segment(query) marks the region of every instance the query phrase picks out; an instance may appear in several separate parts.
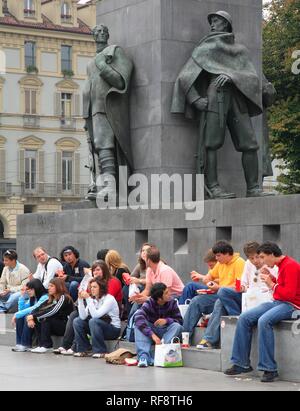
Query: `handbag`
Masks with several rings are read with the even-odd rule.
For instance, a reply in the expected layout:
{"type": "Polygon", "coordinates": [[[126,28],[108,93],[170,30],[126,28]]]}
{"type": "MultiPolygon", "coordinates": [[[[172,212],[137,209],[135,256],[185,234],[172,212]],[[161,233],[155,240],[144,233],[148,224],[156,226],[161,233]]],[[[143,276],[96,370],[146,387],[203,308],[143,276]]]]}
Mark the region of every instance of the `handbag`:
{"type": "Polygon", "coordinates": [[[178,305],[178,307],[180,311],[180,313],[182,317],[183,320],[189,307],[189,304],[191,300],[189,299],[187,299],[184,304],[179,304],[179,302],[180,301],[176,300],[178,305]]]}
{"type": "Polygon", "coordinates": [[[163,343],[159,345],[155,345],[154,366],[159,367],[169,368],[178,367],[183,367],[183,363],[182,356],[180,341],[178,337],[173,338],[171,343],[167,344],[163,343]],[[179,342],[175,342],[176,339],[179,342]]]}

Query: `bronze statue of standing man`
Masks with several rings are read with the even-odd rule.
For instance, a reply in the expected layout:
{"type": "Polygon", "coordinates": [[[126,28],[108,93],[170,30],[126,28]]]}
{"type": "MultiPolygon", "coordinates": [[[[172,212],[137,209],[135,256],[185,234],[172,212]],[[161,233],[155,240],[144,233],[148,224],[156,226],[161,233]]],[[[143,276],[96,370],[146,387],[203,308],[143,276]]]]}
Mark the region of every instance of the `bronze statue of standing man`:
{"type": "Polygon", "coordinates": [[[87,132],[90,155],[91,182],[87,196],[90,200],[96,199],[100,192],[103,196],[110,193],[113,188],[109,182],[110,176],[118,180],[118,166],[127,166],[130,171],[132,167],[132,158],[130,138],[128,94],[133,65],[120,46],[108,45],[109,31],[105,25],[97,25],[92,31],[97,47],[97,53],[95,57],[87,66],[87,73],[88,77],[83,90],[83,117],[86,121],[85,128],[87,132]],[[99,174],[102,178],[96,182],[96,165],[98,159],[99,174]]]}
{"type": "Polygon", "coordinates": [[[242,153],[242,163],[247,186],[246,197],[256,197],[266,195],[259,187],[258,157],[257,152],[259,148],[252,123],[251,117],[262,114],[262,95],[259,78],[251,61],[246,47],[235,42],[231,17],[226,11],[220,11],[215,13],[209,14],[208,18],[211,28],[211,33],[202,39],[200,43],[194,50],[191,57],[181,71],[175,84],[171,112],[176,113],[184,113],[187,118],[199,119],[200,123],[197,172],[204,173],[207,191],[211,198],[235,198],[235,193],[226,192],[219,184],[217,170],[217,150],[223,146],[227,127],[228,127],[236,150],[242,153]]]}

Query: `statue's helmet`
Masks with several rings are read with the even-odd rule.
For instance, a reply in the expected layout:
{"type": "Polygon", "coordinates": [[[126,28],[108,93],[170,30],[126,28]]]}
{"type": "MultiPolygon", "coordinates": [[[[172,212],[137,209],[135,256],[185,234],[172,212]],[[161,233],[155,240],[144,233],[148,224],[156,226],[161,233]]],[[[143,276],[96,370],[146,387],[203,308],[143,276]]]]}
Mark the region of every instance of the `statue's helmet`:
{"type": "Polygon", "coordinates": [[[208,16],[208,20],[211,25],[211,21],[212,17],[216,16],[221,17],[226,20],[229,24],[230,25],[229,29],[231,33],[233,30],[233,24],[231,15],[225,11],[218,11],[214,13],[210,13],[208,16]]]}

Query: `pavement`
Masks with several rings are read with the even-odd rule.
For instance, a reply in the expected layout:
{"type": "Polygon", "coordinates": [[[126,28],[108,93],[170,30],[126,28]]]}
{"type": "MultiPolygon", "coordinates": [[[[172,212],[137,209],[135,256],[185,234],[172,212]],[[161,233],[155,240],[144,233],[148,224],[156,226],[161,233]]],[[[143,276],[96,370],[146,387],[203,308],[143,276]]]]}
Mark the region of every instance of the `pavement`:
{"type": "Polygon", "coordinates": [[[250,391],[300,391],[300,383],[279,382],[264,384],[257,379],[245,376],[236,378],[225,376],[221,373],[188,368],[164,369],[153,367],[142,369],[135,367],[120,366],[106,364],[104,360],[97,360],[90,358],[80,358],[66,357],[49,353],[45,354],[17,353],[12,352],[10,347],[0,346],[0,391],[14,391],[18,390],[25,391],[88,391],[166,391],[250,391]]]}

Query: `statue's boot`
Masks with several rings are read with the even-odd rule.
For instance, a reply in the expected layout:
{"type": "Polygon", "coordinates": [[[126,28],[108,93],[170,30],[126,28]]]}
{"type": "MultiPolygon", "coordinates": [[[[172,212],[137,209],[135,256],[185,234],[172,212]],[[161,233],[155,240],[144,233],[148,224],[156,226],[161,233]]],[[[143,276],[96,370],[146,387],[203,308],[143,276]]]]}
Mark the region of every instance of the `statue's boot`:
{"type": "Polygon", "coordinates": [[[103,179],[103,184],[98,186],[98,194],[96,195],[103,197],[107,202],[108,196],[116,195],[116,164],[115,160],[114,149],[102,149],[99,154],[99,167],[100,173],[103,179]]]}
{"type": "Polygon", "coordinates": [[[206,161],[206,175],[207,189],[209,196],[213,199],[227,199],[236,198],[236,194],[231,192],[227,192],[221,188],[218,181],[217,172],[217,150],[207,150],[206,161]]]}
{"type": "Polygon", "coordinates": [[[259,187],[258,180],[258,158],[257,151],[249,151],[243,153],[242,157],[242,161],[246,182],[247,186],[247,190],[246,197],[263,197],[272,196],[275,194],[271,192],[265,192],[259,187]]]}

